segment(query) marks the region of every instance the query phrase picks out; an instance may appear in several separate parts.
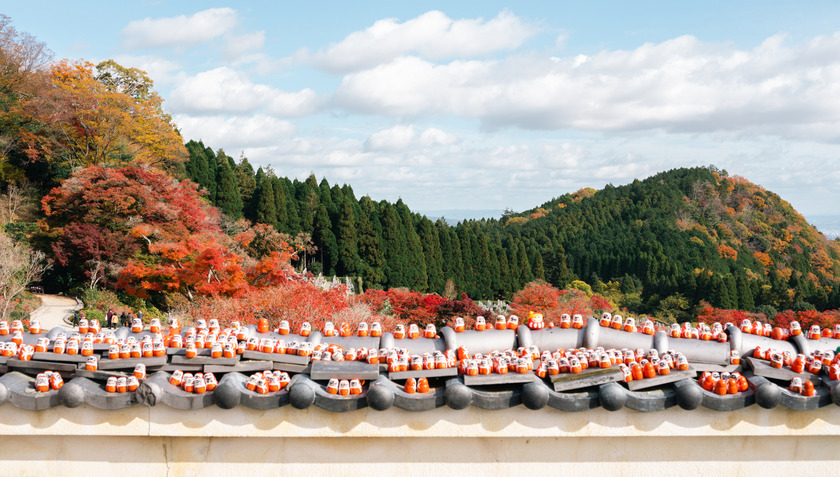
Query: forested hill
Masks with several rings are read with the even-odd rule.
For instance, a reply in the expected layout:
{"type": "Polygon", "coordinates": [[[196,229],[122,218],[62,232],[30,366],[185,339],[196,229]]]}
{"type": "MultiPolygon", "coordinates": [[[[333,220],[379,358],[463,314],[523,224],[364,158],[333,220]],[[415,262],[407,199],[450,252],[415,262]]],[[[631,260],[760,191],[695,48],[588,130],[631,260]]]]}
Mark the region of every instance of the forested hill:
{"type": "Polygon", "coordinates": [[[533,210],[496,219],[463,222],[453,226],[413,213],[401,200],[394,204],[357,196],[349,185],[332,185],[311,175],[306,181],[291,180],[261,169],[255,171],[244,157],[238,161],[197,141],[186,144],[191,157],[186,165],[187,175],[205,189],[211,202],[233,218],[242,217],[269,224],[290,235],[308,234],[315,249],[304,257],[308,270],[329,275],[361,277],[365,287],[404,287],[443,294],[465,293],[474,298],[506,298],[533,279],[544,279],[559,287],[581,279],[597,292],[612,287],[626,294],[640,293],[632,311],[656,310],[664,299],[693,306],[703,299],[720,308],[753,309],[767,304],[776,308],[835,308],[840,306],[840,249],[810,226],[790,205],[770,191],[714,168],[675,169],[622,187],[607,186],[602,190],[586,189],[559,197],[533,210]]]}

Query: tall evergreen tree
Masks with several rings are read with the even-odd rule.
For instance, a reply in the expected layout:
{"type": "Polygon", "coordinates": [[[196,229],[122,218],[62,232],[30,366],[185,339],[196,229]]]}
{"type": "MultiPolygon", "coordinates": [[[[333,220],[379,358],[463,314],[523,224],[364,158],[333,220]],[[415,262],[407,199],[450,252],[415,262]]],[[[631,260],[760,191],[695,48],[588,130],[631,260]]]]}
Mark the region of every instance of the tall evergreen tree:
{"type": "Polygon", "coordinates": [[[288,212],[288,207],[286,202],[287,198],[284,186],[283,185],[282,180],[272,175],[271,182],[275,205],[277,230],[284,233],[293,233],[289,223],[288,212]]]}
{"type": "Polygon", "coordinates": [[[313,239],[319,250],[318,255],[322,271],[328,276],[336,275],[336,267],[339,257],[339,253],[337,241],[332,229],[332,225],[326,208],[323,204],[319,206],[313,225],[313,239]]]}
{"type": "Polygon", "coordinates": [[[435,293],[442,294],[445,281],[443,273],[443,269],[441,247],[438,233],[436,228],[432,221],[425,217],[420,220],[418,227],[418,234],[422,246],[425,259],[429,290],[435,293]]]}
{"type": "Polygon", "coordinates": [[[422,244],[415,228],[414,219],[408,207],[399,199],[396,204],[395,208],[401,220],[406,242],[406,269],[405,267],[407,286],[412,289],[425,292],[428,288],[427,268],[425,263],[422,244]]]}
{"type": "Polygon", "coordinates": [[[243,205],[236,178],[230,167],[228,159],[224,152],[220,149],[217,156],[216,197],[213,203],[226,214],[235,219],[242,218],[242,213],[243,205]]]}
{"type": "Polygon", "coordinates": [[[275,200],[271,177],[264,174],[260,176],[259,173],[262,169],[258,173],[258,182],[252,199],[254,203],[254,222],[261,223],[271,225],[277,229],[277,212],[275,206],[275,200]]]}
{"type": "Polygon", "coordinates": [[[385,264],[386,282],[388,287],[400,287],[409,285],[407,278],[406,263],[408,252],[408,247],[400,218],[395,209],[391,204],[384,201],[380,203],[380,217],[382,228],[382,244],[385,260],[385,264]]]}
{"type": "Polygon", "coordinates": [[[385,273],[383,269],[384,260],[382,251],[380,246],[381,232],[377,230],[378,219],[376,205],[367,195],[359,200],[361,212],[358,222],[358,246],[359,256],[362,264],[361,275],[365,284],[365,288],[380,287],[385,283],[385,273]]]}
{"type": "Polygon", "coordinates": [[[344,200],[341,206],[337,227],[338,231],[337,236],[338,247],[339,251],[338,256],[338,273],[344,276],[357,276],[360,271],[359,241],[353,204],[348,200],[344,200]]]}
{"type": "Polygon", "coordinates": [[[236,177],[241,199],[244,204],[250,204],[256,187],[255,171],[243,153],[240,157],[240,161],[234,170],[234,173],[236,177]]]}

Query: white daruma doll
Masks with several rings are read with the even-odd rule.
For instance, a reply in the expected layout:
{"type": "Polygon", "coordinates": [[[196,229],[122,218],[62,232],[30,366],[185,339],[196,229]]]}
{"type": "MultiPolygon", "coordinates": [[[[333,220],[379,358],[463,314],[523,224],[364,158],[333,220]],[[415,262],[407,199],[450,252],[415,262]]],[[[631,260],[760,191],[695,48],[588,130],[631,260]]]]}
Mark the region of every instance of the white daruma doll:
{"type": "Polygon", "coordinates": [[[131,332],[135,333],[139,333],[143,331],[143,326],[142,322],[143,321],[138,318],[133,318],[131,322],[131,332]]]}
{"type": "Polygon", "coordinates": [[[161,331],[161,327],[160,320],[156,318],[152,318],[150,321],[150,332],[155,333],[160,333],[161,331]]]}
{"type": "Polygon", "coordinates": [[[81,349],[81,355],[84,356],[92,356],[94,351],[93,346],[93,342],[88,340],[86,340],[82,342],[81,349]]]}
{"type": "Polygon", "coordinates": [[[465,325],[464,321],[462,317],[456,317],[455,320],[454,326],[453,328],[455,332],[461,332],[465,331],[465,325]]]}
{"type": "Polygon", "coordinates": [[[370,325],[370,335],[373,337],[381,337],[382,333],[382,330],[381,325],[379,322],[375,322],[370,325]]]}
{"type": "Polygon", "coordinates": [[[419,328],[416,324],[410,324],[409,326],[408,337],[411,339],[416,339],[420,337],[420,333],[419,328]]]}
{"type": "Polygon", "coordinates": [[[29,330],[30,334],[40,334],[41,332],[41,328],[40,321],[36,319],[32,318],[30,318],[29,323],[29,330]]]}
{"type": "Polygon", "coordinates": [[[36,391],[41,392],[45,392],[49,391],[50,386],[48,377],[43,373],[41,373],[36,376],[35,383],[35,387],[36,391]]]}
{"type": "Polygon", "coordinates": [[[35,348],[35,352],[47,352],[49,345],[49,339],[44,337],[42,337],[37,340],[35,348]]]}
{"type": "Polygon", "coordinates": [[[430,323],[426,325],[424,332],[424,337],[430,339],[435,338],[436,334],[436,329],[435,325],[430,323]]]}
{"type": "Polygon", "coordinates": [[[133,376],[137,378],[138,380],[142,380],[145,379],[147,374],[145,364],[141,363],[138,363],[135,367],[134,371],[133,372],[133,376]]]}
{"type": "Polygon", "coordinates": [[[85,318],[81,318],[79,321],[79,325],[78,326],[79,332],[83,334],[88,332],[89,325],[89,321],[85,318]]]}
{"type": "Polygon", "coordinates": [[[503,330],[507,328],[507,324],[504,315],[497,315],[495,325],[495,329],[498,330],[503,330]]]}

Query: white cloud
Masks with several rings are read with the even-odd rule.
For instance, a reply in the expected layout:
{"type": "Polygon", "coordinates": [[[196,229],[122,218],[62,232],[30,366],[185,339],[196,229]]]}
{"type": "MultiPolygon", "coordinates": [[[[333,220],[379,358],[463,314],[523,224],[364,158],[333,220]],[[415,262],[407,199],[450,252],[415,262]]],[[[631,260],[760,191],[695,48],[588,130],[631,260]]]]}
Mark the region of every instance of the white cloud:
{"type": "Polygon", "coordinates": [[[178,47],[199,45],[221,36],[231,31],[237,25],[237,16],[236,11],[230,8],[212,8],[194,14],[190,16],[182,15],[172,17],[155,19],[147,18],[130,22],[121,32],[126,47],[133,48],[178,47]]]}
{"type": "Polygon", "coordinates": [[[366,150],[371,151],[386,151],[390,152],[405,151],[412,149],[420,149],[433,147],[450,145],[459,141],[457,136],[437,128],[428,128],[418,135],[413,126],[408,126],[398,125],[391,128],[379,131],[370,135],[364,144],[366,150]]]}
{"type": "Polygon", "coordinates": [[[268,113],[281,117],[294,117],[310,114],[318,110],[324,102],[312,89],[305,89],[298,92],[286,92],[266,85],[252,83],[245,74],[227,67],[220,67],[183,79],[170,95],[171,108],[180,113],[202,113],[206,114],[227,113],[245,113],[258,111],[265,108],[268,113]]]}
{"type": "Polygon", "coordinates": [[[514,50],[537,32],[536,27],[525,23],[510,12],[504,11],[491,20],[475,19],[452,20],[440,11],[431,11],[400,24],[396,19],[381,19],[367,29],[350,34],[342,41],[312,55],[302,52],[300,56],[307,57],[318,66],[333,72],[346,72],[372,67],[406,54],[412,53],[434,60],[483,56],[500,51],[514,50]]]}
{"type": "Polygon", "coordinates": [[[263,49],[265,42],[265,31],[259,31],[241,35],[231,35],[227,40],[227,44],[225,50],[225,57],[232,61],[236,61],[243,57],[251,53],[263,49]]]}
{"type": "Polygon", "coordinates": [[[555,58],[536,56],[510,56],[501,60],[452,61],[442,65],[417,57],[403,56],[369,69],[345,75],[335,93],[334,104],[350,111],[407,119],[428,115],[449,115],[478,119],[488,131],[511,126],[527,129],[546,130],[571,129],[594,131],[629,131],[659,129],[675,133],[702,133],[717,132],[753,136],[766,134],[826,141],[840,141],[840,54],[840,33],[787,47],[782,37],[772,37],[752,50],[737,49],[732,46],[706,43],[688,35],[656,44],[645,44],[633,50],[603,51],[592,55],[555,58]]]}
{"type": "Polygon", "coordinates": [[[181,69],[181,65],[169,60],[163,58],[152,56],[140,56],[120,55],[114,58],[120,65],[131,68],[137,68],[145,71],[148,75],[155,83],[156,87],[175,81],[177,74],[181,69]]]}
{"type": "Polygon", "coordinates": [[[296,131],[294,125],[287,121],[260,114],[246,117],[232,116],[195,116],[184,114],[176,114],[173,119],[185,139],[203,140],[208,146],[216,148],[221,147],[227,150],[229,155],[233,155],[238,150],[270,145],[291,138],[296,131]]]}

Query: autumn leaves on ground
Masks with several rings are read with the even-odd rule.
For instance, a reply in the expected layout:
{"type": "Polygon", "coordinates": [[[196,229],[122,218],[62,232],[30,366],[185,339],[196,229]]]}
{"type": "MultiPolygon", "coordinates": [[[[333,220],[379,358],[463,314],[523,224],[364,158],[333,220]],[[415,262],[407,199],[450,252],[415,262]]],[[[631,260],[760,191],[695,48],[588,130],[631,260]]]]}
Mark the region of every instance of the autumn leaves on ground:
{"type": "Polygon", "coordinates": [[[564,313],[597,314],[604,311],[653,316],[663,322],[747,319],[829,325],[836,320],[840,308],[840,251],[775,194],[713,167],[669,171],[629,185],[565,194],[534,209],[493,219],[450,224],[413,213],[406,204],[357,197],[350,185],[331,185],[313,175],[303,181],[282,177],[281,171],[252,167],[244,155],[237,162],[223,151],[180,136],[146,73],[108,61],[95,65],[79,60],[53,60],[44,44],[14,28],[9,18],[0,16],[0,184],[2,190],[0,258],[3,318],[24,316],[33,305],[24,289],[31,284],[83,298],[90,318],[103,318],[105,310],[143,310],[146,319],[172,312],[188,317],[253,322],[262,317],[299,323],[380,321],[386,330],[397,322],[443,325],[455,316],[542,312],[550,323],[564,313]]]}

